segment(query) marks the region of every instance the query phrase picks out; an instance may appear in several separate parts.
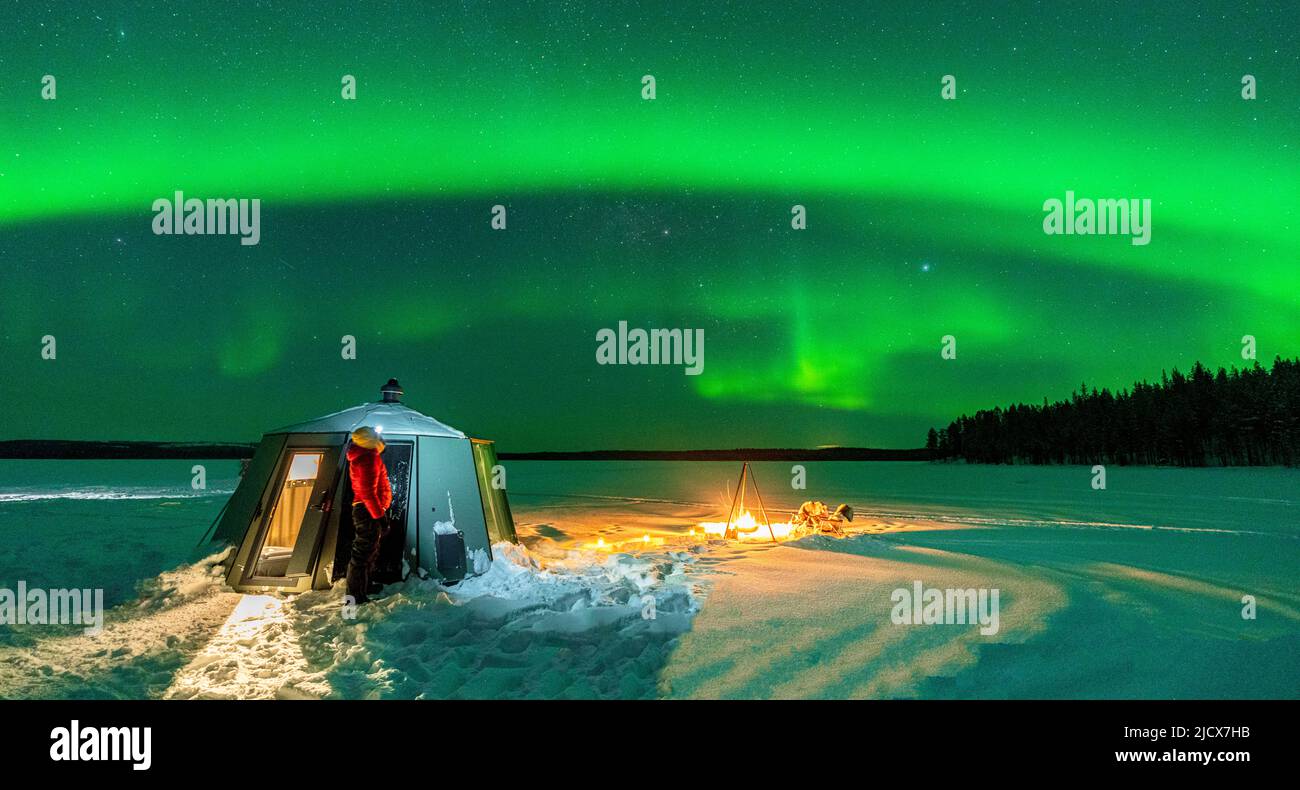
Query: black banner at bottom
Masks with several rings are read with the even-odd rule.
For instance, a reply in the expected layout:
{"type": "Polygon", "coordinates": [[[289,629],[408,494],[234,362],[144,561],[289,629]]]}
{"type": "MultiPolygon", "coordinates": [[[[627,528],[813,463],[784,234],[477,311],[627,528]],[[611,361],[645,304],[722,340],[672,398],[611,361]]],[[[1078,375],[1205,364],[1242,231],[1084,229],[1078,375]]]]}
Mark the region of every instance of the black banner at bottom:
{"type": "Polygon", "coordinates": [[[919,777],[1000,768],[1048,768],[1062,774],[1145,771],[1285,771],[1294,756],[1296,701],[1101,701],[597,702],[389,701],[311,702],[9,701],[0,704],[0,733],[9,767],[36,769],[51,780],[63,774],[195,778],[275,776],[284,779],[329,778],[353,771],[388,777],[448,777],[515,768],[564,772],[570,767],[631,771],[648,779],[659,769],[699,778],[734,770],[736,759],[793,768],[802,760],[814,760],[819,774],[837,767],[904,766],[919,777]]]}

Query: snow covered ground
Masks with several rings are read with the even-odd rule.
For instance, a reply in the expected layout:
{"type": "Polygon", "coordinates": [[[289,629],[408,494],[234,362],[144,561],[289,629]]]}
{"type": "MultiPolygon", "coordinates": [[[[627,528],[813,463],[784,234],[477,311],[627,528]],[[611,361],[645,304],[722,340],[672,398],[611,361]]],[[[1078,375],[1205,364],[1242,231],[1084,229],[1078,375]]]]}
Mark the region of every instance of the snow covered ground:
{"type": "Polygon", "coordinates": [[[104,633],[93,637],[74,627],[0,626],[0,697],[359,697],[364,698],[947,697],[1300,697],[1300,471],[1279,469],[1111,469],[1108,490],[1093,491],[1087,468],[983,467],[919,464],[807,463],[807,491],[792,490],[790,464],[755,464],[766,506],[784,519],[805,497],[852,504],[859,515],[849,538],[809,537],[783,544],[723,542],[690,535],[697,522],[723,519],[738,463],[510,462],[509,491],[523,545],[499,545],[491,572],[450,588],[411,578],[345,620],[341,588],[292,597],[241,595],[224,588],[214,547],[193,546],[236,484],[236,463],[207,463],[208,490],[191,490],[191,462],[0,462],[0,586],[102,587],[109,607],[104,633]],[[985,637],[976,625],[895,625],[891,593],[919,581],[929,588],[998,588],[1000,630],[985,637]],[[1242,619],[1244,594],[1257,599],[1257,618],[1242,619]]]}

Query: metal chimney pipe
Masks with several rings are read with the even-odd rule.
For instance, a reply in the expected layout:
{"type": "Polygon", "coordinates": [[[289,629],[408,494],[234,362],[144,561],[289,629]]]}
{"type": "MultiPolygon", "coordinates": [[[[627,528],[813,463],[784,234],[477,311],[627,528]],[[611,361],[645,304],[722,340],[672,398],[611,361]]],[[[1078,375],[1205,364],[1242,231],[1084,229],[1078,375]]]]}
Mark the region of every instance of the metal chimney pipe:
{"type": "Polygon", "coordinates": [[[404,391],[398,382],[395,378],[390,378],[388,382],[381,388],[382,402],[391,403],[399,403],[404,391]]]}

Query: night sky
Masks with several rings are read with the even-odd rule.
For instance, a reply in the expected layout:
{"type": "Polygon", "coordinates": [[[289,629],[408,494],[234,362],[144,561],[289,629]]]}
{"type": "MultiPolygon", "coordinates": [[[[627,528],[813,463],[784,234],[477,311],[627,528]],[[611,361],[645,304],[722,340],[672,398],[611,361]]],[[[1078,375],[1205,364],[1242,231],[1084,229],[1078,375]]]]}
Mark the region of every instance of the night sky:
{"type": "Polygon", "coordinates": [[[5,4],[0,31],[0,438],[253,440],[266,430],[373,399],[387,377],[400,378],[410,405],[509,450],[849,445],[911,448],[963,410],[1066,396],[1080,384],[1116,387],[1194,362],[1241,366],[1241,336],[1257,336],[1261,362],[1300,353],[1300,23],[1294,8],[1231,4],[1196,11],[1178,4],[926,6],[841,4],[748,3],[591,3],[251,4],[5,4]],[[1152,243],[1134,247],[1126,237],[1044,236],[1042,203],[1069,190],[1083,197],[1152,199],[1152,243]],[[151,203],[178,190],[193,198],[261,198],[261,244],[243,247],[236,236],[154,236],[151,203]],[[705,329],[705,368],[597,366],[595,332],[623,320],[633,326],[705,329]],[[1258,99],[1241,99],[1242,74],[1258,78],[1258,99]],[[357,76],[357,100],[340,98],[342,75],[357,76]],[[956,76],[958,99],[940,99],[942,75],[956,76]],[[792,205],[807,206],[808,229],[791,229],[792,205]],[[41,100],[42,75],[57,77],[57,100],[41,100]],[[507,206],[507,230],[492,230],[490,208],[507,206]],[[341,359],[341,336],[357,337],[357,360],[341,359]],[[942,336],[957,337],[957,360],[940,358],[942,336]],[[641,99],[641,75],[655,75],[657,98],[641,99]],[[57,360],[41,359],[42,336],[57,338],[57,360]]]}

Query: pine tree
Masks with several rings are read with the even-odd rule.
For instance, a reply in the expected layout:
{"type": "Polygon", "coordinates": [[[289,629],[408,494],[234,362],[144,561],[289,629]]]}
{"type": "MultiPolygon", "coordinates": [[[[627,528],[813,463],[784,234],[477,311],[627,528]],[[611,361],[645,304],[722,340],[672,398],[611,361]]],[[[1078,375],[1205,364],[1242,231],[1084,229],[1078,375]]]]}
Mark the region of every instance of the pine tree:
{"type": "Polygon", "coordinates": [[[930,429],[925,446],[935,458],[958,458],[979,463],[1170,464],[1186,466],[1300,464],[1300,359],[1288,360],[1276,357],[1270,370],[1256,364],[1244,370],[1220,368],[1216,374],[1197,361],[1187,376],[1175,368],[1162,373],[1158,384],[1139,383],[1117,393],[1083,384],[1067,400],[1035,406],[1014,404],[959,417],[942,430],[930,429]]]}

